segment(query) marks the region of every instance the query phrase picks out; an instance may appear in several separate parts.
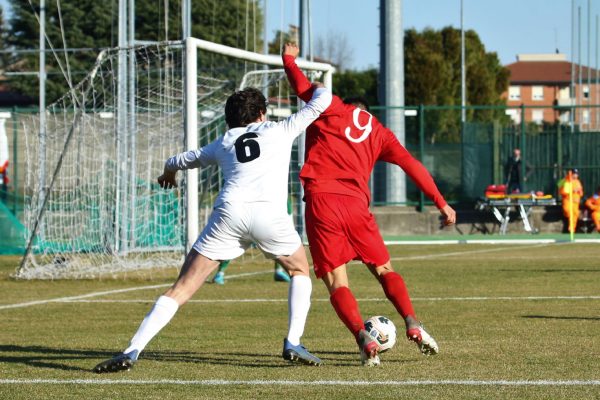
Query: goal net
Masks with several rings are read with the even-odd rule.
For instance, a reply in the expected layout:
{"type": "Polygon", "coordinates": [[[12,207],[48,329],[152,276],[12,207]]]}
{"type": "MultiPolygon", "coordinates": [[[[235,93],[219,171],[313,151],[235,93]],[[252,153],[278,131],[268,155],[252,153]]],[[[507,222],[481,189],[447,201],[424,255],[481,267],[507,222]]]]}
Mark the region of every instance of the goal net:
{"type": "MultiPolygon", "coordinates": [[[[178,189],[164,190],[157,186],[156,177],[161,174],[166,159],[172,155],[208,144],[226,131],[223,107],[228,96],[237,89],[251,86],[263,90],[269,100],[268,112],[271,119],[285,118],[296,108],[296,101],[283,73],[280,57],[257,54],[196,39],[190,38],[185,41],[153,44],[127,49],[113,49],[101,53],[92,71],[65,95],[46,109],[45,116],[45,134],[41,134],[39,116],[25,121],[27,155],[25,228],[27,232],[27,250],[15,277],[29,279],[88,278],[152,268],[180,267],[185,254],[206,222],[222,182],[221,172],[217,167],[180,172],[178,189]]],[[[301,141],[295,148],[290,168],[290,198],[297,223],[301,228],[300,191],[297,175],[304,154],[301,141]]],[[[332,67],[327,64],[299,61],[300,68],[314,72],[330,87],[332,67]]]]}

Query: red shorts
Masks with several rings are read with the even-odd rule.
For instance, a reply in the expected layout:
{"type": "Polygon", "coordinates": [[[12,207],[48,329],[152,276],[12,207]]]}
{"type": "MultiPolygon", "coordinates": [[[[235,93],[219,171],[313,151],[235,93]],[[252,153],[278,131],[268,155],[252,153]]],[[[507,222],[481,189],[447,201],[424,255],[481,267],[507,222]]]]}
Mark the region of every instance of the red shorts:
{"type": "Polygon", "coordinates": [[[327,193],[313,193],[306,196],[306,207],[305,211],[306,229],[316,277],[321,278],[327,273],[351,260],[359,260],[370,266],[380,266],[389,261],[390,257],[380,233],[374,217],[370,212],[366,201],[357,197],[339,194],[327,193]]]}

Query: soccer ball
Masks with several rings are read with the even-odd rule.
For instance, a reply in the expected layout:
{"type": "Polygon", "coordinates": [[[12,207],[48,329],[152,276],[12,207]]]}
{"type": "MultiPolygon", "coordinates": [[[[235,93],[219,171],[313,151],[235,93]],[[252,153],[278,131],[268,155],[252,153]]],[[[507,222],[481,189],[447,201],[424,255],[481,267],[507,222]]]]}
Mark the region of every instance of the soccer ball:
{"type": "Polygon", "coordinates": [[[393,322],[385,316],[372,316],[364,322],[366,331],[377,341],[380,347],[380,352],[384,352],[392,348],[396,341],[396,328],[393,322]]]}

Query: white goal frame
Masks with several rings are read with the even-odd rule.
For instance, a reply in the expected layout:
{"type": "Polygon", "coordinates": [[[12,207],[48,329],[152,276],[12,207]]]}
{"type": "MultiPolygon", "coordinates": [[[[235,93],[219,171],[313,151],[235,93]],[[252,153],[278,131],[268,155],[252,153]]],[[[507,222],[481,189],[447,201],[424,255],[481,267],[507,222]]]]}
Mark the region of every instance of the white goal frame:
{"type": "MultiPolygon", "coordinates": [[[[241,60],[282,67],[283,63],[281,56],[259,54],[191,37],[185,39],[185,92],[184,96],[185,108],[184,126],[185,132],[185,150],[195,150],[198,145],[197,127],[198,123],[197,114],[197,105],[198,101],[197,84],[198,50],[205,50],[214,53],[237,58],[241,60]]],[[[186,221],[186,253],[190,250],[199,235],[199,195],[198,191],[199,175],[198,169],[188,169],[186,173],[186,200],[187,204],[186,221]]],[[[324,73],[323,80],[325,87],[332,88],[332,78],[335,68],[329,64],[297,59],[296,64],[303,69],[313,71],[320,71],[324,73]]],[[[301,154],[305,153],[302,148],[301,154]]]]}

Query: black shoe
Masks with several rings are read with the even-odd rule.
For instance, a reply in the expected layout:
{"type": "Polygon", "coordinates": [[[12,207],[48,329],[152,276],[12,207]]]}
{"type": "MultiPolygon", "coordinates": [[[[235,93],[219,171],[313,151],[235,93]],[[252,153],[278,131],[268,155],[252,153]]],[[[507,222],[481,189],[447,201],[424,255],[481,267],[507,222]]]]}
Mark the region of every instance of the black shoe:
{"type": "Polygon", "coordinates": [[[137,351],[133,351],[127,354],[122,353],[110,359],[100,363],[94,367],[93,371],[96,373],[112,373],[121,371],[130,370],[133,366],[137,359],[137,351]]]}

